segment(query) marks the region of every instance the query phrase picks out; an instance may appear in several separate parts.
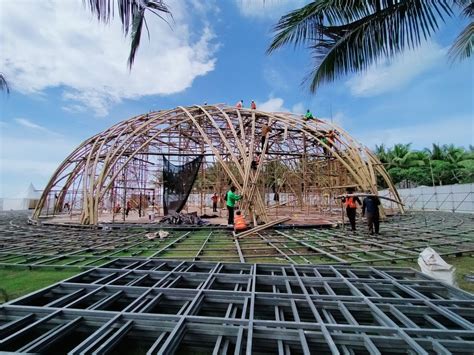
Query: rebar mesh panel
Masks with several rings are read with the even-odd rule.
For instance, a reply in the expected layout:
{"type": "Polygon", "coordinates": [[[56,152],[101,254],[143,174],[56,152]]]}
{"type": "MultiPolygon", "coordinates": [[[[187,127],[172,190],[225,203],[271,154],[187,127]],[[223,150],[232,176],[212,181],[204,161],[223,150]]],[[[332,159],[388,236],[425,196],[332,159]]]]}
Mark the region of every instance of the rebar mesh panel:
{"type": "Polygon", "coordinates": [[[202,162],[203,156],[201,155],[189,162],[179,166],[173,164],[163,155],[163,206],[165,215],[172,211],[176,212],[180,212],[186,203],[202,162]]]}
{"type": "Polygon", "coordinates": [[[128,258],[115,260],[32,294],[10,302],[0,308],[0,351],[39,353],[190,354],[433,354],[471,354],[474,346],[474,296],[470,294],[432,279],[412,269],[361,267],[337,265],[292,265],[194,262],[174,260],[152,260],[140,258],[128,258]]]}

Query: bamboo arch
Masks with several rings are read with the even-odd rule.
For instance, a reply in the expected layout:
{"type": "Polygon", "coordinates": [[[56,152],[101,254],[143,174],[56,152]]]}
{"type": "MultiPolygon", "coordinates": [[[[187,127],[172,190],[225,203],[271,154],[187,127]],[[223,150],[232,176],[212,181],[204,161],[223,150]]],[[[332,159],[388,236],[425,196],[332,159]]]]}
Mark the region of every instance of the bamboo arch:
{"type": "Polygon", "coordinates": [[[377,176],[387,185],[394,199],[401,201],[387,173],[376,156],[342,129],[330,122],[315,119],[306,121],[299,115],[288,113],[271,113],[257,110],[239,109],[222,105],[197,105],[147,113],[121,122],[83,142],[59,166],[48,183],[33,214],[33,219],[60,213],[66,201],[76,211],[80,212],[79,223],[87,225],[97,225],[102,211],[113,208],[117,199],[124,204],[128,196],[140,194],[140,199],[153,189],[152,182],[159,178],[161,156],[171,157],[179,163],[183,163],[197,155],[205,155],[209,164],[217,165],[223,172],[226,180],[236,186],[243,196],[243,209],[256,221],[268,222],[269,218],[261,182],[269,172],[267,163],[272,162],[284,167],[286,180],[292,175],[299,181],[305,194],[313,187],[342,189],[346,186],[351,185],[361,190],[377,193],[377,176]],[[314,166],[321,166],[329,172],[324,184],[314,174],[314,166]],[[272,129],[262,142],[261,127],[266,124],[272,129]],[[331,186],[331,181],[346,181],[344,186],[331,186]],[[258,152],[260,161],[256,166],[252,162],[258,152]]]}

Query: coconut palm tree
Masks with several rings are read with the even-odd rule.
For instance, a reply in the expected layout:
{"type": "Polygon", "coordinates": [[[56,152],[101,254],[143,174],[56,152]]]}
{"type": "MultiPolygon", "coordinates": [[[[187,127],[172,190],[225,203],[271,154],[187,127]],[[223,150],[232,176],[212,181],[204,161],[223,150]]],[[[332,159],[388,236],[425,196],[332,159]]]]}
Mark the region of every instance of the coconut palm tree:
{"type": "MultiPolygon", "coordinates": [[[[464,15],[472,20],[474,16],[473,0],[316,0],[307,5],[284,15],[274,27],[275,34],[267,52],[272,53],[277,49],[289,44],[298,45],[307,45],[313,51],[316,64],[308,79],[312,93],[324,82],[329,82],[349,73],[362,71],[383,58],[392,58],[407,48],[414,49],[439,30],[439,24],[455,14],[459,10],[464,10],[464,15]]],[[[456,59],[470,57],[474,39],[474,29],[472,21],[465,30],[460,34],[450,52],[452,57],[456,59]]]]}

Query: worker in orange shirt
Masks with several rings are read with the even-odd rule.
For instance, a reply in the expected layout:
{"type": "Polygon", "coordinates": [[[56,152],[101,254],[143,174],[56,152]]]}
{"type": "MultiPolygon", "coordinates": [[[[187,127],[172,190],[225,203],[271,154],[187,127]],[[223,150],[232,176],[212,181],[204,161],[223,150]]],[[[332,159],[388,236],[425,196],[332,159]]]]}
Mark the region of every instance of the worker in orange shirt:
{"type": "MultiPolygon", "coordinates": [[[[361,203],[360,199],[356,196],[345,196],[342,200],[346,209],[346,213],[350,223],[352,232],[356,232],[356,216],[357,204],[361,205],[361,203]]],[[[354,194],[355,190],[352,188],[348,188],[347,191],[348,194],[354,194]]]]}
{"type": "Polygon", "coordinates": [[[234,220],[234,229],[235,233],[238,233],[246,230],[247,228],[247,224],[244,217],[241,213],[241,211],[237,211],[234,220]]]}

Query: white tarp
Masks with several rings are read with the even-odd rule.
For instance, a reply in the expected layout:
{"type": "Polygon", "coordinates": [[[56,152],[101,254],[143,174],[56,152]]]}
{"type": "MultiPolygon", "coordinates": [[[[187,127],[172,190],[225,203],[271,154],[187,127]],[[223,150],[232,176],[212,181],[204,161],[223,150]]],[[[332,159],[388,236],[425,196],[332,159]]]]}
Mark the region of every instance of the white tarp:
{"type": "Polygon", "coordinates": [[[421,252],[418,259],[418,263],[423,273],[438,280],[446,283],[450,285],[455,285],[455,267],[445,262],[441,257],[435,250],[430,247],[428,247],[421,252]]]}
{"type": "Polygon", "coordinates": [[[30,183],[29,187],[25,190],[23,194],[20,194],[12,198],[2,198],[2,204],[1,209],[6,211],[11,210],[24,210],[33,209],[36,205],[41,196],[41,191],[35,189],[32,183],[30,183]]]}

